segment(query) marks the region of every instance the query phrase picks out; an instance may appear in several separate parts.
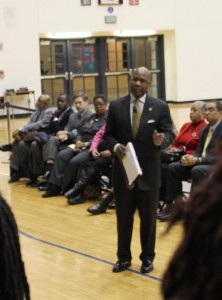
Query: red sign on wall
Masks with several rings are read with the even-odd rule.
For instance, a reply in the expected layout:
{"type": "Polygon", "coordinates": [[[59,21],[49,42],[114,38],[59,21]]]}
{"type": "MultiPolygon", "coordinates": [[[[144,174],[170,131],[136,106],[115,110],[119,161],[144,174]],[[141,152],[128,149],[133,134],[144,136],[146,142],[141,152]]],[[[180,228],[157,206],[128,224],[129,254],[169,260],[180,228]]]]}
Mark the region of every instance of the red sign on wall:
{"type": "Polygon", "coordinates": [[[129,5],[139,5],[139,0],[129,0],[129,5]]]}

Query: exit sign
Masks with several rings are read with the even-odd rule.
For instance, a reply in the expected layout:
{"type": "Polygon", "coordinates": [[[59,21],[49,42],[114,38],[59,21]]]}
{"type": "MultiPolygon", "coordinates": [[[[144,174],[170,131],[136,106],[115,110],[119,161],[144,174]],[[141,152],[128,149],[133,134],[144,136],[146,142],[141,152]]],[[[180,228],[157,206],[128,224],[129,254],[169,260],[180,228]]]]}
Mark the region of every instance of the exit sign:
{"type": "Polygon", "coordinates": [[[117,22],[117,20],[116,16],[112,15],[110,16],[105,16],[105,23],[108,24],[113,24],[117,22]]]}

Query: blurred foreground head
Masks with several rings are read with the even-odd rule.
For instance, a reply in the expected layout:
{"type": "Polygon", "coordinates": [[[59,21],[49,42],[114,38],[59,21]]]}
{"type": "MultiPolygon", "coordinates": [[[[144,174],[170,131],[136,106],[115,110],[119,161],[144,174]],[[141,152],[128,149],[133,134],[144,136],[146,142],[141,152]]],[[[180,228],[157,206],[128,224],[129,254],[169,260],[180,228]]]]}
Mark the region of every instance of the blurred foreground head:
{"type": "Polygon", "coordinates": [[[18,230],[14,216],[9,206],[0,194],[0,300],[17,300],[30,299],[29,286],[26,276],[25,271],[24,264],[22,260],[19,239],[18,230]]]}
{"type": "Polygon", "coordinates": [[[205,182],[193,190],[187,202],[182,200],[176,203],[174,212],[168,226],[167,231],[177,222],[181,220],[184,231],[182,239],[172,258],[164,275],[162,285],[162,293],[165,300],[174,300],[178,299],[183,300],[187,299],[191,300],[198,299],[210,300],[215,299],[222,299],[222,242],[222,150],[222,144],[219,144],[215,152],[219,158],[217,166],[211,176],[205,180],[205,182]]]}

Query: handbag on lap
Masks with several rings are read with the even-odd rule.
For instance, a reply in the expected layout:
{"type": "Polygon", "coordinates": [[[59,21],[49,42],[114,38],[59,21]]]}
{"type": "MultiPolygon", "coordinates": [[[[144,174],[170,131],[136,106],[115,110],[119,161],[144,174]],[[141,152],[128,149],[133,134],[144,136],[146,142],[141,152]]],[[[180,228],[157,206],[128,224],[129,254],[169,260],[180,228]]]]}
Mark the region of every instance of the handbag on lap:
{"type": "Polygon", "coordinates": [[[160,156],[161,160],[161,163],[170,163],[180,161],[182,156],[186,154],[186,147],[184,146],[183,148],[179,149],[171,150],[173,149],[168,148],[162,151],[160,156]]]}

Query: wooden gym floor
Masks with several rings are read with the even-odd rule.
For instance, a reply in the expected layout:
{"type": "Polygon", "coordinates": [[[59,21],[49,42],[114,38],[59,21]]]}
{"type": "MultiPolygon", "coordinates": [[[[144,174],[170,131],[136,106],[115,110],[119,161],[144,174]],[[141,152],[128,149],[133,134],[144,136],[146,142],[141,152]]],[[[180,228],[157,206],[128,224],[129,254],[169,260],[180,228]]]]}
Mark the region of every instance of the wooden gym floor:
{"type": "MultiPolygon", "coordinates": [[[[23,256],[30,285],[32,300],[86,300],[90,299],[117,300],[157,300],[161,299],[160,289],[161,277],[174,250],[182,234],[181,227],[177,225],[167,236],[162,236],[166,225],[157,221],[157,233],[156,256],[154,263],[154,271],[149,274],[142,275],[139,271],[141,263],[138,257],[140,253],[139,228],[139,222],[137,213],[135,217],[134,232],[132,244],[133,259],[131,268],[127,271],[120,273],[112,273],[112,267],[116,260],[116,224],[115,211],[109,209],[106,214],[92,216],[87,213],[86,209],[95,202],[89,202],[74,206],[67,205],[66,200],[63,196],[43,199],[37,188],[25,187],[26,180],[12,184],[8,184],[9,172],[9,153],[0,151],[0,191],[11,206],[16,218],[19,229],[23,256]]],[[[3,118],[0,122],[0,144],[8,143],[7,122],[3,118]]],[[[15,129],[26,123],[28,119],[11,120],[11,128],[15,129]]]]}

